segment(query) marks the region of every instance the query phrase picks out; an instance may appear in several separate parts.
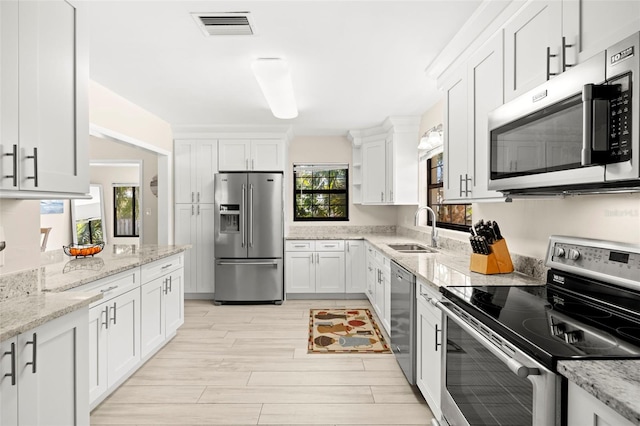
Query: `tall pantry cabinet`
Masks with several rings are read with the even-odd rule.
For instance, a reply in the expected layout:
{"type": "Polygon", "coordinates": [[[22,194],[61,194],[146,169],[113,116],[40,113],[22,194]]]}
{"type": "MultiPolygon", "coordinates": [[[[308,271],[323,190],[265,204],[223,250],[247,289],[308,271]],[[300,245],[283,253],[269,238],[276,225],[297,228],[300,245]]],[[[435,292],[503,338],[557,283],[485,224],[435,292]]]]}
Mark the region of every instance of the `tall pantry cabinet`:
{"type": "Polygon", "coordinates": [[[217,151],[217,140],[176,140],[174,148],[175,168],[175,244],[192,244],[192,249],[185,252],[184,282],[184,290],[185,294],[197,297],[213,297],[215,287],[214,280],[214,177],[218,170],[217,151]]]}

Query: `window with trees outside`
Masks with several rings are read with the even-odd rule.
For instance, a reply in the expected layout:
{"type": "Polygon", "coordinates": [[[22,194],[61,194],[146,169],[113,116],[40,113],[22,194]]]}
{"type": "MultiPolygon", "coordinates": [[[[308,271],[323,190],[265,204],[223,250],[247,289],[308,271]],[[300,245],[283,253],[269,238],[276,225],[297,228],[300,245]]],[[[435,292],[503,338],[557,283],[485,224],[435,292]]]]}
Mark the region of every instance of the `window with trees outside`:
{"type": "Polygon", "coordinates": [[[139,186],[113,186],[114,204],[114,237],[138,237],[140,234],[139,230],[140,226],[139,211],[139,186]]]}
{"type": "MultiPolygon", "coordinates": [[[[427,204],[433,209],[436,214],[438,227],[464,231],[468,231],[472,223],[472,204],[444,204],[444,184],[443,161],[443,154],[441,153],[427,160],[427,165],[426,169],[427,175],[427,204]]],[[[429,215],[428,220],[428,225],[431,225],[431,219],[429,215]]]]}
{"type": "Polygon", "coordinates": [[[296,164],[294,168],[294,221],[348,221],[348,164],[296,164]]]}

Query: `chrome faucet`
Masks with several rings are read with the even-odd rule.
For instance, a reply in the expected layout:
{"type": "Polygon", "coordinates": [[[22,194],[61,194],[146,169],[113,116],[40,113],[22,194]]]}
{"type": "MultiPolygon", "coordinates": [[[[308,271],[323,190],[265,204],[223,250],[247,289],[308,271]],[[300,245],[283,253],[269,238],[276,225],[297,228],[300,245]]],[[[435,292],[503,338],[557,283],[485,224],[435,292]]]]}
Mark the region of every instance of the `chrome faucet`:
{"type": "Polygon", "coordinates": [[[431,238],[431,247],[437,248],[437,230],[436,215],[433,209],[428,206],[422,206],[417,209],[414,216],[414,224],[417,228],[418,224],[418,220],[419,214],[422,210],[426,210],[431,213],[432,217],[431,238]]]}

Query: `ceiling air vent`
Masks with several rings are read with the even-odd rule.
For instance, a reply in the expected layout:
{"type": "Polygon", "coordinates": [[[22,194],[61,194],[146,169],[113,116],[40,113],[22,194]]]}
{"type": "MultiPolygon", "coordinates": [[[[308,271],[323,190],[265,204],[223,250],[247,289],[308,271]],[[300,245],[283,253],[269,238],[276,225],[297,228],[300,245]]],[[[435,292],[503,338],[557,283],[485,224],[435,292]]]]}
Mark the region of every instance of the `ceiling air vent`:
{"type": "Polygon", "coordinates": [[[206,36],[231,35],[253,35],[255,32],[251,21],[249,12],[225,12],[221,13],[193,13],[192,15],[199,26],[206,36]]]}

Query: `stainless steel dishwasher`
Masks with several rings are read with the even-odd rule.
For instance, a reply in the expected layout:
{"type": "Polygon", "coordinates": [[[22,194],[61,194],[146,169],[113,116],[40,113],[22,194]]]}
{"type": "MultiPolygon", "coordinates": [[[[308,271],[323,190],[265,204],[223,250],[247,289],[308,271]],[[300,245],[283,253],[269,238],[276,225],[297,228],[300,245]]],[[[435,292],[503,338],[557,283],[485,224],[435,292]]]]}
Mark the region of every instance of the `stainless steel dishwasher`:
{"type": "Polygon", "coordinates": [[[391,267],[391,347],[396,359],[410,384],[415,385],[416,354],[415,317],[416,308],[415,285],[415,276],[411,273],[393,261],[391,267]]]}

